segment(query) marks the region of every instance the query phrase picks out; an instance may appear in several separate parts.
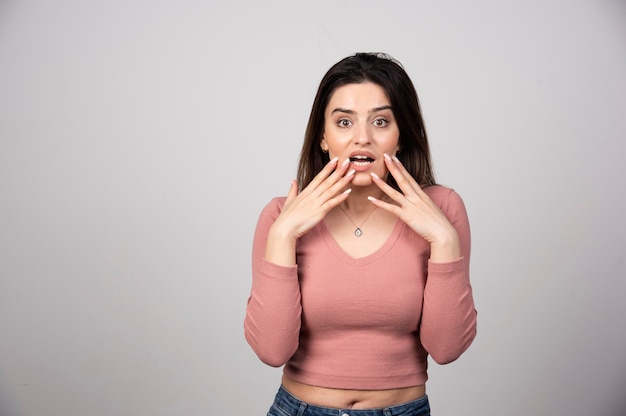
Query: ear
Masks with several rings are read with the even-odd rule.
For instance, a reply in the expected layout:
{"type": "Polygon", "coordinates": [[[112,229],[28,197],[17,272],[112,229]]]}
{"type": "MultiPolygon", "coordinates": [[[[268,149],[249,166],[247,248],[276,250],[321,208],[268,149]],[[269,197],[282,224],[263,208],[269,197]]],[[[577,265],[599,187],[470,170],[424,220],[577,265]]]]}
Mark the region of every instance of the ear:
{"type": "Polygon", "coordinates": [[[325,135],[324,133],[320,141],[320,145],[321,149],[325,152],[328,152],[328,146],[327,141],[325,135]]]}

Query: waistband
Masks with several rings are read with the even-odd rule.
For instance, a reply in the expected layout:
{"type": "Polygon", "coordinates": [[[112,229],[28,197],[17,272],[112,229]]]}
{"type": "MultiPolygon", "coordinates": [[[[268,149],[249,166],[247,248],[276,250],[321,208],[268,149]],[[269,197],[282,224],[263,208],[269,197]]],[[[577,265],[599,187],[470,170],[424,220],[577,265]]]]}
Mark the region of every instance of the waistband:
{"type": "Polygon", "coordinates": [[[429,398],[425,396],[410,402],[378,409],[372,409],[360,410],[331,408],[316,406],[302,401],[292,395],[281,386],[275,397],[274,406],[283,411],[285,415],[292,416],[430,416],[429,398]]]}

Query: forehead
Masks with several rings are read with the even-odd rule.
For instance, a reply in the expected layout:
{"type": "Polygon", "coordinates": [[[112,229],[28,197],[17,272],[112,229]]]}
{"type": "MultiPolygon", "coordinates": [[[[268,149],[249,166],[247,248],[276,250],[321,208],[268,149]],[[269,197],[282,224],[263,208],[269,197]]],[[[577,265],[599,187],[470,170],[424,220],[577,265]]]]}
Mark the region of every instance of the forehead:
{"type": "Polygon", "coordinates": [[[337,88],[332,94],[327,105],[326,111],[332,111],[337,108],[341,108],[355,110],[367,110],[383,106],[390,105],[390,101],[384,88],[377,84],[371,82],[357,83],[347,84],[337,88]]]}

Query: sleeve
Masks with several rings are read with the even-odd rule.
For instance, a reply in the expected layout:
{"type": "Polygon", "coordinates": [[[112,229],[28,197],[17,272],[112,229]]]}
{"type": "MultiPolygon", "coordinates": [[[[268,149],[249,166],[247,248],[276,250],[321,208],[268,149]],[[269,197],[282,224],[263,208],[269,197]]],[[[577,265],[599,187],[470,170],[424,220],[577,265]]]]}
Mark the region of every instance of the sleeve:
{"type": "Polygon", "coordinates": [[[297,266],[289,267],[281,266],[267,261],[263,258],[269,229],[280,213],[281,205],[278,199],[274,199],[264,208],[259,217],[253,240],[252,259],[252,285],[250,295],[248,299],[244,324],[244,332],[246,340],[262,362],[274,367],[283,366],[295,352],[298,346],[302,311],[300,289],[297,273],[297,266]]]}
{"type": "Polygon", "coordinates": [[[441,209],[456,229],[460,237],[462,257],[452,262],[446,263],[435,263],[429,261],[427,278],[424,294],[424,301],[420,331],[420,336],[422,344],[426,350],[437,363],[444,364],[454,361],[468,348],[476,336],[477,324],[477,313],[475,309],[469,277],[470,255],[471,242],[469,222],[464,204],[460,196],[450,189],[441,204],[441,209]]]}

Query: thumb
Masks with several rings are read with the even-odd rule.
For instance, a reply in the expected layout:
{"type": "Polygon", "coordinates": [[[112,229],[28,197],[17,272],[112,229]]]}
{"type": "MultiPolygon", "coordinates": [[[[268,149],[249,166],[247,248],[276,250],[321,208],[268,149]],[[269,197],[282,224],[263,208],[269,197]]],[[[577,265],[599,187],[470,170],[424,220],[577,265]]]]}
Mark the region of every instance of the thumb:
{"type": "Polygon", "coordinates": [[[297,196],[298,190],[298,184],[296,180],[292,179],[289,191],[288,192],[287,197],[285,203],[287,203],[297,196]]]}

